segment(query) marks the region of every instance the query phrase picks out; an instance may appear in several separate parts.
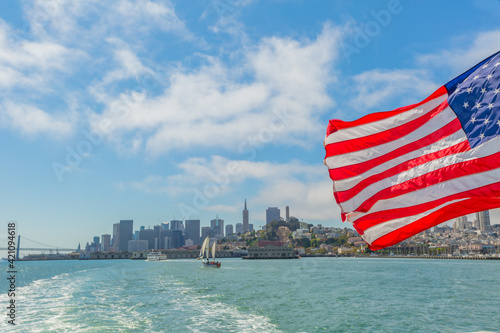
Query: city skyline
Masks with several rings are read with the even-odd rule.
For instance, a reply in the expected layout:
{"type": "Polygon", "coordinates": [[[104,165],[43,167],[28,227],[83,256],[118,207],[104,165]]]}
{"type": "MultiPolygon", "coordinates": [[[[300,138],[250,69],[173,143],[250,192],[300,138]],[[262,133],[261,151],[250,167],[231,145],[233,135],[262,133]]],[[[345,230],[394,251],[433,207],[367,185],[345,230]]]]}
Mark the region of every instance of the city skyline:
{"type": "MultiPolygon", "coordinates": [[[[103,243],[106,235],[106,241],[110,240],[111,245],[109,248],[116,252],[123,251],[124,245],[120,246],[123,238],[120,225],[127,224],[127,234],[129,234],[129,240],[148,240],[147,248],[158,248],[158,244],[153,240],[158,236],[166,237],[170,235],[163,234],[162,230],[181,230],[185,241],[189,240],[193,241],[193,245],[200,245],[205,237],[202,234],[202,227],[214,234],[209,234],[211,237],[220,238],[228,236],[228,230],[231,230],[230,234],[234,233],[239,234],[235,231],[237,223],[242,226],[241,233],[254,230],[253,224],[249,223],[249,211],[247,208],[247,203],[245,198],[242,222],[230,223],[224,225],[224,220],[219,218],[218,213],[215,219],[211,219],[208,226],[202,226],[201,220],[187,220],[183,221],[177,220],[163,221],[158,224],[148,225],[141,225],[132,229],[132,232],[128,232],[132,224],[133,227],[133,220],[122,220],[118,223],[113,223],[113,235],[111,238],[109,234],[102,234],[103,243]],[[247,223],[247,229],[243,226],[247,223]],[[182,225],[186,221],[186,226],[182,225]]],[[[273,219],[286,221],[289,216],[289,206],[286,206],[286,217],[279,216],[280,210],[275,207],[268,207],[267,210],[272,209],[273,213],[273,219]]],[[[85,245],[92,249],[93,244],[100,244],[94,240],[100,237],[95,235],[92,243],[87,242],[85,245]]],[[[160,239],[160,249],[162,245],[168,247],[163,240],[160,239]]],[[[100,248],[101,252],[104,249],[100,248]]]]}
{"type": "MultiPolygon", "coordinates": [[[[191,240],[194,244],[182,244],[187,246],[194,245],[200,245],[205,237],[208,235],[212,238],[218,239],[225,238],[232,234],[245,233],[242,228],[241,232],[235,230],[236,224],[240,224],[241,228],[244,223],[226,224],[224,228],[224,222],[217,214],[216,218],[210,221],[210,226],[206,227],[202,227],[199,220],[186,220],[186,225],[193,224],[192,230],[182,227],[182,234],[185,241],[191,240]],[[223,226],[221,234],[219,227],[221,224],[223,226]],[[203,228],[207,231],[201,234],[203,228]]],[[[485,210],[469,216],[475,216],[474,220],[469,221],[467,215],[451,220],[437,226],[437,229],[450,226],[454,229],[459,230],[469,230],[473,228],[482,232],[486,232],[490,231],[493,225],[490,220],[489,210],[485,210]]],[[[167,230],[180,230],[183,221],[173,220],[169,222],[163,222],[159,225],[147,226],[140,226],[139,229],[151,233],[148,237],[144,236],[141,238],[140,234],[135,236],[130,239],[135,241],[142,240],[149,238],[149,244],[145,249],[171,249],[172,243],[168,247],[162,239],[159,245],[154,240],[157,236],[170,237],[170,235],[161,233],[156,228],[163,228],[165,225],[167,230]]],[[[276,207],[270,207],[265,211],[268,215],[268,219],[276,216],[279,211],[276,207]]],[[[279,219],[288,223],[289,211],[289,206],[286,206],[286,218],[280,215],[279,219]]],[[[89,244],[87,241],[86,248],[92,249],[93,243],[89,244]]],[[[245,199],[244,212],[248,212],[245,199]]],[[[94,236],[94,242],[100,236],[94,236]]],[[[101,235],[104,243],[104,236],[110,235],[101,235]]],[[[268,222],[271,222],[277,219],[273,219],[268,222]]],[[[354,229],[348,228],[352,230],[354,233],[354,229]]],[[[101,247],[99,251],[103,251],[101,247]]],[[[242,217],[245,218],[245,213],[242,217]]]]}
{"type": "MultiPolygon", "coordinates": [[[[198,246],[207,235],[218,240],[225,238],[227,240],[237,240],[228,236],[239,236],[238,232],[234,232],[234,226],[228,223],[223,234],[219,234],[219,226],[215,221],[223,221],[217,217],[211,221],[211,227],[201,227],[199,220],[186,221],[193,223],[194,227],[191,231],[196,237],[190,237],[187,229],[182,228],[182,224],[177,220],[169,221],[175,223],[163,222],[159,225],[149,226],[146,230],[145,226],[138,227],[141,232],[130,239],[128,245],[128,252],[164,249],[168,250],[183,247],[186,249],[193,249],[189,246],[198,246]],[[202,228],[206,229],[203,236],[199,237],[202,228]],[[175,230],[177,234],[172,234],[169,230],[175,230]],[[161,239],[161,237],[168,237],[168,239],[161,239]],[[164,226],[168,227],[163,230],[164,226]]],[[[464,216],[454,219],[451,227],[446,224],[437,226],[414,237],[414,239],[420,239],[420,237],[429,234],[429,232],[440,233],[450,230],[469,232],[475,230],[478,236],[491,235],[497,237],[492,230],[495,225],[497,232],[500,223],[491,224],[489,217],[489,210],[476,213],[474,220],[468,222],[468,217],[464,216]]],[[[108,252],[101,247],[106,243],[105,238],[109,240],[109,235],[102,235],[103,243],[99,244],[99,236],[94,236],[92,244],[87,242],[82,251],[87,252],[108,252]]],[[[320,225],[316,225],[311,228],[299,229],[292,234],[293,239],[309,236],[310,241],[310,232],[324,228],[320,225]]],[[[367,247],[366,243],[358,236],[351,241],[356,246],[367,247]]],[[[354,229],[347,228],[341,229],[342,230],[357,234],[354,229]]],[[[338,237],[338,235],[332,233],[327,235],[333,237],[338,237]]],[[[271,211],[275,211],[275,207],[269,207],[271,211]]],[[[77,252],[81,252],[79,243],[77,252]]],[[[411,239],[402,243],[412,242],[411,239]]],[[[281,217],[283,221],[288,222],[281,217]]]]}
{"type": "MultiPolygon", "coordinates": [[[[0,165],[0,211],[5,222],[16,221],[18,234],[66,248],[73,247],[81,240],[91,240],[97,233],[113,235],[113,225],[126,218],[144,226],[172,220],[200,220],[204,226],[218,215],[226,223],[241,223],[244,199],[250,209],[250,222],[258,229],[266,222],[266,207],[277,207],[311,223],[343,228],[340,211],[332,195],[332,184],[323,161],[325,154],[323,142],[329,119],[355,120],[365,115],[419,102],[442,84],[498,50],[500,1],[487,0],[460,3],[448,17],[449,4],[444,2],[394,1],[377,0],[368,2],[223,0],[211,1],[126,1],[115,4],[104,2],[59,1],[0,2],[0,87],[0,151],[6,162],[0,165]]],[[[500,217],[499,209],[490,211],[492,221],[500,217]]],[[[0,246],[5,245],[5,237],[0,237],[0,246]]]]}

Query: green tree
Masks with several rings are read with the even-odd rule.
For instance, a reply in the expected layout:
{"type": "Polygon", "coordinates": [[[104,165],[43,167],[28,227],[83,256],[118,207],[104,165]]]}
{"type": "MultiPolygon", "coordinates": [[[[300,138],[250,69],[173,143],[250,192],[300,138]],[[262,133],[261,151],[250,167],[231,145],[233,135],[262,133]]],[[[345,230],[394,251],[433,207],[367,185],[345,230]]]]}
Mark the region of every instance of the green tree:
{"type": "Polygon", "coordinates": [[[317,238],[312,238],[310,242],[311,247],[316,248],[317,248],[319,243],[317,238]]]}
{"type": "Polygon", "coordinates": [[[311,247],[311,241],[307,238],[303,237],[305,238],[300,238],[300,242],[303,247],[307,248],[311,247]]]}

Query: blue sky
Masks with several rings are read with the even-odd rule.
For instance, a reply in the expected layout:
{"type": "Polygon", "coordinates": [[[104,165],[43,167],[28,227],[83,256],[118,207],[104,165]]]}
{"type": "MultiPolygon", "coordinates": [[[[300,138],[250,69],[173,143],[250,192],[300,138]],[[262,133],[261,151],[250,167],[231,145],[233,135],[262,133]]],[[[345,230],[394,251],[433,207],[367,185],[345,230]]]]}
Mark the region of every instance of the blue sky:
{"type": "MultiPolygon", "coordinates": [[[[256,227],[263,225],[267,206],[290,207],[291,215],[308,222],[332,226],[343,226],[331,192],[331,183],[324,162],[323,138],[329,118],[351,120],[372,112],[389,110],[424,99],[437,88],[500,48],[500,1],[490,0],[453,3],[429,1],[301,1],[297,0],[131,1],[41,1],[0,2],[0,176],[0,210],[3,221],[17,220],[19,234],[41,242],[69,248],[88,241],[94,236],[112,232],[112,224],[122,219],[133,219],[136,228],[174,219],[200,219],[203,227],[218,214],[228,224],[241,223],[243,202],[247,199],[251,222],[256,227]]],[[[500,213],[492,212],[493,223],[499,223],[500,213]]]]}

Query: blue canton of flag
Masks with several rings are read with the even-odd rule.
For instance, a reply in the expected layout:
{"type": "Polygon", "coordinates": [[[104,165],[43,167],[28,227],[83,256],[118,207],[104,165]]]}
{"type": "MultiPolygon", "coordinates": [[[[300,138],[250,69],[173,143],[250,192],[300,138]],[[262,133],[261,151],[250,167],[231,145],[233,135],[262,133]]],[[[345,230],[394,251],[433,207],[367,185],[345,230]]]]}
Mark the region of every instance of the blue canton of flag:
{"type": "Polygon", "coordinates": [[[500,53],[497,53],[469,70],[446,85],[446,87],[450,93],[448,100],[450,106],[456,114],[460,121],[463,129],[472,148],[492,139],[500,134],[500,106],[499,102],[500,92],[500,53]]]}

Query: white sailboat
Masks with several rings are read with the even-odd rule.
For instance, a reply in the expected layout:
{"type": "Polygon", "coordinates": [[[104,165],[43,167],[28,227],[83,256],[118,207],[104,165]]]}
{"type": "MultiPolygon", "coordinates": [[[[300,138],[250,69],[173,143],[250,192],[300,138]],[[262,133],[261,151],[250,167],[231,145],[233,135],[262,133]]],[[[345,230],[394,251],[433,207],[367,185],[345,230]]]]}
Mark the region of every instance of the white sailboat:
{"type": "Polygon", "coordinates": [[[204,257],[204,253],[206,248],[208,247],[209,237],[207,236],[202,244],[200,251],[200,253],[198,257],[197,256],[197,260],[203,259],[204,257]]]}
{"type": "Polygon", "coordinates": [[[216,251],[216,242],[213,243],[212,250],[212,260],[210,260],[210,249],[209,244],[210,240],[209,236],[207,236],[203,243],[200,251],[200,255],[198,259],[207,259],[204,261],[202,261],[204,266],[207,267],[219,268],[222,264],[219,262],[215,261],[216,255],[215,257],[216,251]]]}

